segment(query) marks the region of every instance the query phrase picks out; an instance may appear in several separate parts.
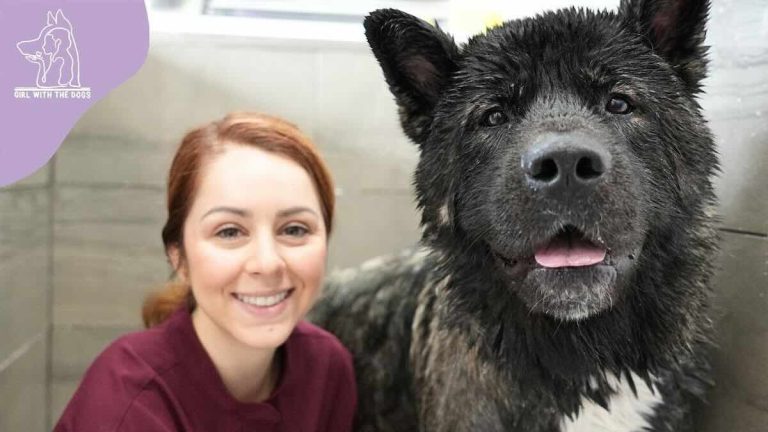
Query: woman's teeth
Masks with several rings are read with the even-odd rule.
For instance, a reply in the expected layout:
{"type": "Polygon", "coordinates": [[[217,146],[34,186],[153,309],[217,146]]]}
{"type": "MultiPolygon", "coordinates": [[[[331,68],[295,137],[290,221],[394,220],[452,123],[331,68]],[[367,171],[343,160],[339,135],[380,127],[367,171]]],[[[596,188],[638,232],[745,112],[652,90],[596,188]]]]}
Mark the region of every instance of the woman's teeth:
{"type": "Polygon", "coordinates": [[[275,305],[279,303],[287,297],[290,291],[291,290],[287,290],[275,295],[269,296],[249,296],[236,293],[234,294],[237,299],[245,303],[257,306],[263,307],[267,307],[275,305]]]}

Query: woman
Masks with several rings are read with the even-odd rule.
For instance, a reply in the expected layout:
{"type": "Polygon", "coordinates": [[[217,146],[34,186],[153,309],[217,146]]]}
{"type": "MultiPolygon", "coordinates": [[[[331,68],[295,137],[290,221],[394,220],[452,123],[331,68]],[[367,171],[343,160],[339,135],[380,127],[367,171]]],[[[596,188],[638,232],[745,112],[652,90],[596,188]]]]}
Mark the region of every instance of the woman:
{"type": "Polygon", "coordinates": [[[302,320],[318,295],[324,273],[328,238],[331,230],[334,205],[334,192],[331,177],[311,142],[289,123],[266,115],[239,113],[192,131],[183,139],[171,166],[168,187],[168,218],[161,235],[177,277],[165,290],[147,299],[143,314],[148,330],[123,336],[106,349],[91,366],[55,428],[55,432],[124,431],[350,431],[357,399],[351,357],[334,336],[302,320]]]}

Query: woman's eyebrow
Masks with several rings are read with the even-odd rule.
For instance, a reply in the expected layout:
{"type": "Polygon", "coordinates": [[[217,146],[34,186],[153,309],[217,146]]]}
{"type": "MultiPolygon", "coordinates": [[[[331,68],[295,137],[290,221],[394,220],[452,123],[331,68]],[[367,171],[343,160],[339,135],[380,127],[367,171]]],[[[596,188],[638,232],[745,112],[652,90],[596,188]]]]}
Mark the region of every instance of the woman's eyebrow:
{"type": "Polygon", "coordinates": [[[201,220],[207,216],[213,213],[218,212],[223,212],[232,213],[242,217],[251,217],[251,212],[245,209],[231,207],[219,206],[220,207],[215,207],[210,210],[204,214],[201,218],[201,220]]]}
{"type": "MultiPolygon", "coordinates": [[[[253,214],[249,210],[238,208],[222,206],[212,208],[201,217],[201,220],[213,213],[222,212],[232,213],[245,218],[249,217],[253,214]]],[[[320,217],[312,208],[301,206],[293,207],[282,210],[277,213],[277,217],[285,217],[304,212],[308,212],[320,217]]]]}
{"type": "Polygon", "coordinates": [[[320,216],[314,210],[308,207],[298,206],[282,210],[277,213],[278,217],[285,217],[293,215],[298,213],[307,212],[314,214],[316,216],[320,216]]]}

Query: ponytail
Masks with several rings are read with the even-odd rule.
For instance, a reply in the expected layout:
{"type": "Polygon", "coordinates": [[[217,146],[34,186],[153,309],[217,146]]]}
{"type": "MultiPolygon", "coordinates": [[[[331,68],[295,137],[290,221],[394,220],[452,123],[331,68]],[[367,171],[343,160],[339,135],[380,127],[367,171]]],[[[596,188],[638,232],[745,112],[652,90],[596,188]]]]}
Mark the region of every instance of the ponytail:
{"type": "Polygon", "coordinates": [[[160,289],[148,295],[145,299],[142,309],[142,316],[145,328],[151,328],[163,322],[174,312],[182,306],[187,307],[191,310],[194,305],[194,300],[192,296],[190,286],[186,283],[176,280],[167,283],[160,289]]]}

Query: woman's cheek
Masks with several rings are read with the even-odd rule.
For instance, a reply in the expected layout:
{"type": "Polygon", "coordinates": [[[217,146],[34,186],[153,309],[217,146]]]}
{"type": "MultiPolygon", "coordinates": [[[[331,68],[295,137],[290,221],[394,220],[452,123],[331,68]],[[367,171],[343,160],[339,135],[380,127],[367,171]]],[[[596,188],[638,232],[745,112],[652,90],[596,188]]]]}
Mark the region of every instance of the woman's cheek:
{"type": "Polygon", "coordinates": [[[198,275],[207,280],[227,279],[231,274],[239,265],[240,258],[237,250],[231,249],[224,249],[209,243],[199,248],[196,262],[191,263],[193,269],[198,269],[198,275]]]}
{"type": "Polygon", "coordinates": [[[311,285],[313,289],[318,290],[324,276],[326,263],[327,247],[324,242],[317,241],[306,245],[291,252],[294,254],[292,259],[296,264],[298,273],[300,273],[302,279],[307,285],[311,285]]]}
{"type": "Polygon", "coordinates": [[[318,244],[315,253],[313,261],[314,265],[313,271],[315,275],[316,280],[318,281],[318,285],[321,284],[323,279],[325,275],[327,255],[327,244],[323,241],[322,243],[318,244]]]}

